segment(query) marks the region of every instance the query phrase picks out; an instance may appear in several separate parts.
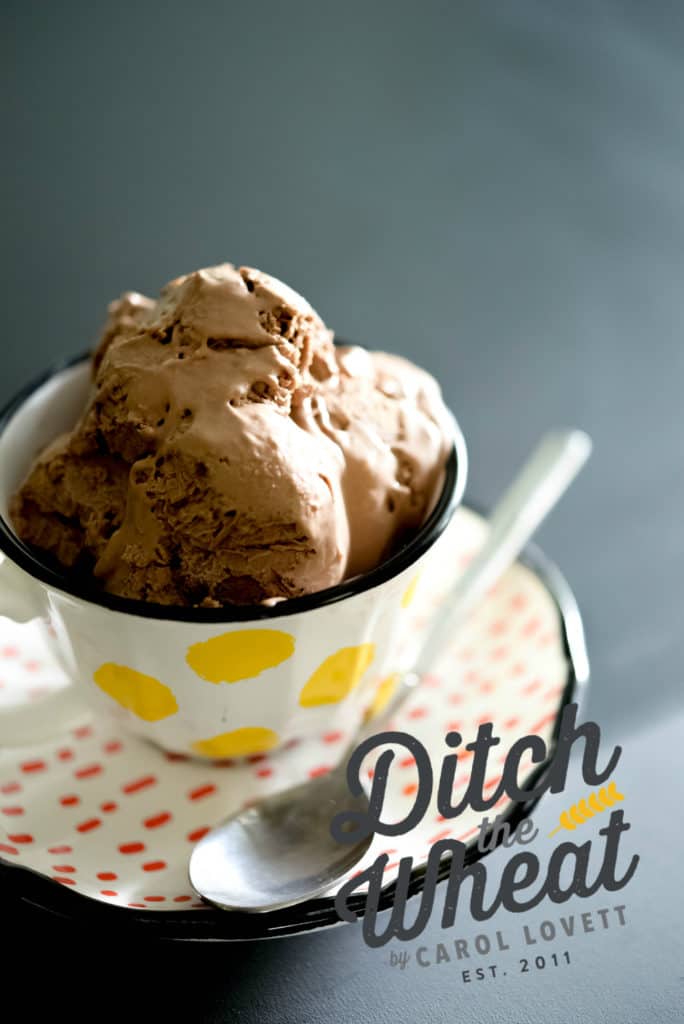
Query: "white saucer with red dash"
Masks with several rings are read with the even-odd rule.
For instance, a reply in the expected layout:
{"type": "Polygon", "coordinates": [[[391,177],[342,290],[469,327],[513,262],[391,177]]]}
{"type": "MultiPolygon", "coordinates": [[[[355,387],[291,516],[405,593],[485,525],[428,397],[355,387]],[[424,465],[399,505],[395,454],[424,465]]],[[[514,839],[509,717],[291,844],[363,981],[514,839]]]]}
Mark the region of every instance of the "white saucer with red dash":
{"type": "MultiPolygon", "coordinates": [[[[128,924],[154,919],[172,937],[227,939],[289,933],[337,923],[332,895],[275,914],[235,915],[215,910],[198,901],[188,882],[187,863],[193,844],[238,807],[330,769],[350,739],[338,731],[293,743],[275,754],[210,764],[166,753],[94,715],[85,726],[35,746],[0,750],[0,876],[12,865],[13,888],[47,909],[76,917],[99,915],[128,924]]],[[[446,749],[444,734],[456,729],[468,743],[482,722],[492,722],[500,742],[484,789],[496,787],[508,749],[521,735],[538,734],[551,746],[560,710],[577,695],[588,674],[581,622],[575,600],[559,572],[535,549],[530,548],[499,582],[396,717],[391,727],[416,735],[430,753],[436,778],[446,749]]],[[[40,697],[67,682],[49,655],[35,626],[18,626],[0,618],[0,709],[40,697]]],[[[395,877],[401,856],[413,857],[417,884],[431,845],[444,837],[467,841],[477,834],[482,815],[472,810],[446,821],[431,807],[418,828],[393,840],[377,835],[359,869],[385,851],[390,857],[386,872],[388,887],[395,877]]],[[[452,567],[478,547],[487,528],[484,518],[464,507],[456,514],[439,562],[445,578],[421,581],[413,605],[415,626],[448,583],[452,567]]],[[[411,807],[417,787],[417,771],[406,750],[392,764],[385,803],[387,820],[401,820],[411,807]]],[[[469,783],[468,761],[456,776],[453,802],[469,783]]],[[[504,796],[495,811],[508,816],[516,810],[504,796]]]]}

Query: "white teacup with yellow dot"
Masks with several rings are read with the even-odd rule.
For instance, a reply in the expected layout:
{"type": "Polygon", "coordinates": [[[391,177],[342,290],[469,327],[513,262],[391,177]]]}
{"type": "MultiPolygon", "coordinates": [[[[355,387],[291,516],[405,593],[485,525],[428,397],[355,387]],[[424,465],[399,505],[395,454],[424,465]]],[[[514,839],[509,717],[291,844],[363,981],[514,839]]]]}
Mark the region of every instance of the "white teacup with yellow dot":
{"type": "Polygon", "coordinates": [[[9,407],[0,423],[0,547],[5,556],[0,565],[0,612],[18,621],[41,619],[50,645],[74,685],[66,697],[32,705],[21,721],[6,714],[0,715],[0,741],[24,742],[53,722],[55,733],[74,710],[76,695],[101,712],[114,716],[120,725],[169,751],[212,760],[259,754],[326,729],[354,733],[367,715],[387,701],[400,674],[412,668],[420,635],[415,623],[427,625],[434,597],[430,598],[430,567],[437,564],[442,539],[463,494],[467,469],[466,448],[458,427],[443,490],[426,524],[400,551],[369,574],[314,595],[255,608],[195,609],[154,605],[121,599],[75,583],[40,561],[16,539],[7,516],[8,498],[23,478],[30,458],[57,434],[71,427],[84,403],[87,389],[87,363],[80,362],[52,375],[9,407]]]}

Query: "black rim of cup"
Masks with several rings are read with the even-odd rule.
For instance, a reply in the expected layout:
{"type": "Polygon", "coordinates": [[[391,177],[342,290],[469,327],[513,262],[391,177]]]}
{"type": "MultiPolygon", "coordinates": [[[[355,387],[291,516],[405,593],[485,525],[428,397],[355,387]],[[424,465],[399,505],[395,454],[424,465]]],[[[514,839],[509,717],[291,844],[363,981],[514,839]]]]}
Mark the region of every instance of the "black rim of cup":
{"type": "MultiPolygon", "coordinates": [[[[467,457],[465,443],[459,427],[454,423],[454,444],[446,465],[444,482],[439,499],[423,526],[391,556],[370,572],[346,580],[339,584],[314,593],[277,602],[272,605],[241,605],[227,604],[219,608],[208,608],[168,605],[120,597],[109,593],[80,579],[72,580],[67,572],[60,572],[42,560],[34,550],[19,539],[0,514],[0,548],[9,559],[31,576],[51,588],[114,611],[145,618],[200,623],[228,623],[284,617],[327,606],[374,588],[401,574],[419,559],[444,532],[463,496],[467,471],[467,457]]],[[[0,436],[21,406],[41,387],[58,374],[90,359],[89,352],[64,361],[52,367],[22,389],[0,412],[0,436]]]]}

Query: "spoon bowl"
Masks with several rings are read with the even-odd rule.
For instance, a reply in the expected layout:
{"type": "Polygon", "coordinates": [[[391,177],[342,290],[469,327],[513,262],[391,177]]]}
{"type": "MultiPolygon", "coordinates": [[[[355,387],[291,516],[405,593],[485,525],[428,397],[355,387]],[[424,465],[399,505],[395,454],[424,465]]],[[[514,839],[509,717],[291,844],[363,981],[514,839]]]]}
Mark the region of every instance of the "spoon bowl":
{"type": "Polygon", "coordinates": [[[251,912],[266,912],[284,908],[323,894],[355,867],[371,846],[372,834],[352,846],[336,843],[330,832],[331,819],[341,810],[368,811],[368,800],[364,792],[355,798],[347,790],[345,772],[336,769],[329,773],[274,795],[259,803],[248,807],[206,835],[196,846],[190,858],[189,871],[191,884],[209,902],[223,909],[251,912]]]}

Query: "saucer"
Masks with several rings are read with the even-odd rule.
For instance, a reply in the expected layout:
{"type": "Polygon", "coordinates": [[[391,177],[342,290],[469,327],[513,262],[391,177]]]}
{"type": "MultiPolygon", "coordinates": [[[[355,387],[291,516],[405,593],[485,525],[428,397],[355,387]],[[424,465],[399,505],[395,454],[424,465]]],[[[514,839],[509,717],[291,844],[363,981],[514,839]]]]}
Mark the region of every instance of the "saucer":
{"type": "MultiPolygon", "coordinates": [[[[189,885],[186,866],[194,843],[234,810],[269,794],[330,770],[351,738],[338,730],[292,742],[276,753],[209,764],[165,753],[94,714],[82,727],[31,747],[0,750],[0,880],[11,880],[13,892],[49,911],[80,920],[99,920],[109,928],[140,929],[173,939],[243,939],[288,934],[338,924],[333,893],[286,910],[258,915],[231,914],[209,908],[196,897],[189,885]]],[[[501,742],[484,789],[496,787],[508,749],[521,735],[538,734],[551,747],[560,711],[578,692],[589,676],[581,623],[575,599],[560,574],[537,549],[530,548],[488,595],[395,717],[391,727],[415,735],[428,750],[437,769],[446,753],[445,732],[459,730],[465,743],[474,738],[480,723],[492,722],[501,742]]],[[[0,618],[0,709],[35,700],[66,683],[34,625],[19,626],[0,618]]],[[[413,856],[413,891],[420,891],[424,864],[432,844],[445,837],[467,842],[472,860],[478,855],[474,843],[482,815],[470,810],[448,821],[432,805],[417,828],[393,840],[377,835],[358,870],[384,852],[389,855],[383,901],[390,907],[400,858],[413,856]]],[[[419,580],[412,604],[411,628],[418,631],[458,565],[465,565],[486,534],[486,520],[470,508],[461,508],[450,525],[439,563],[428,582],[419,580]]],[[[417,787],[415,764],[404,749],[392,765],[385,802],[388,817],[398,821],[410,810],[417,787]]],[[[530,805],[515,804],[503,796],[495,811],[513,822],[530,812],[530,805]]],[[[454,801],[469,782],[468,765],[455,778],[454,801]]],[[[546,768],[529,764],[528,778],[546,768]]]]}

